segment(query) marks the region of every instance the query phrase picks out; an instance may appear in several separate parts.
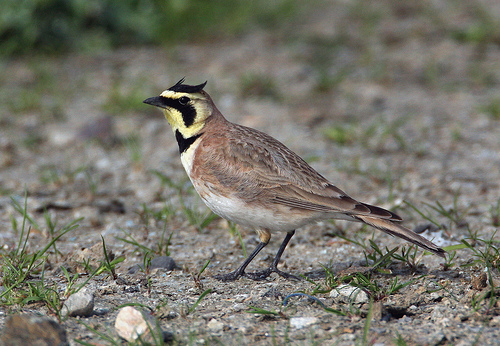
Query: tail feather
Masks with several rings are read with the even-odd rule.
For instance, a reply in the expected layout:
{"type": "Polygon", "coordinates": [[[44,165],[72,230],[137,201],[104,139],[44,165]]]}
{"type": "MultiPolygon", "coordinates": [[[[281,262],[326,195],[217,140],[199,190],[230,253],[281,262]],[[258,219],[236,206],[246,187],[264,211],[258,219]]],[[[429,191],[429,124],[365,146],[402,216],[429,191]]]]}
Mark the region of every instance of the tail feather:
{"type": "Polygon", "coordinates": [[[445,258],[446,251],[436,245],[430,241],[421,236],[407,228],[399,224],[393,222],[389,220],[379,219],[379,218],[361,215],[356,215],[355,218],[369,225],[385,232],[391,235],[399,237],[423,248],[441,257],[445,258]]]}

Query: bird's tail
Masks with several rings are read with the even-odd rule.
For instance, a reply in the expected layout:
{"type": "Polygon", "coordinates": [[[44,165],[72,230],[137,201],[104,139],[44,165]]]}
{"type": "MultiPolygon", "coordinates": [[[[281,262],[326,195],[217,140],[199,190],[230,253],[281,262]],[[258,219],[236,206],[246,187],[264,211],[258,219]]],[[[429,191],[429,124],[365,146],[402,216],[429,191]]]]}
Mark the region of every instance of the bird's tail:
{"type": "Polygon", "coordinates": [[[421,236],[409,229],[403,226],[392,221],[368,216],[360,215],[356,215],[355,218],[369,225],[385,232],[391,235],[399,237],[425,249],[441,257],[445,258],[446,251],[436,245],[430,241],[421,236]]]}

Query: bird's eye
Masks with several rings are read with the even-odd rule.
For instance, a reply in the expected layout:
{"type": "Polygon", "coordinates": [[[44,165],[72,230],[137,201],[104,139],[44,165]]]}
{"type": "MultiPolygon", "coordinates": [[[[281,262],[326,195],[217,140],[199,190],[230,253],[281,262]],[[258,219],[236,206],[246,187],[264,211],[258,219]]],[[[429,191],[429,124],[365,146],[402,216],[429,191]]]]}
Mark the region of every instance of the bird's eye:
{"type": "Polygon", "coordinates": [[[182,105],[186,105],[190,100],[190,98],[184,96],[180,98],[179,99],[179,103],[182,105]]]}

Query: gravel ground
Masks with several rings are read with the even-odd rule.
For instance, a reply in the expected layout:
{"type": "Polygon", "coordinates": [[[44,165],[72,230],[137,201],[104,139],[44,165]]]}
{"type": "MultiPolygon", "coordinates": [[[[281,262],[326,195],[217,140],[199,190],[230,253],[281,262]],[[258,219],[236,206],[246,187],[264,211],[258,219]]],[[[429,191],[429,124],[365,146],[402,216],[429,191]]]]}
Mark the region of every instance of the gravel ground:
{"type": "MultiPolygon", "coordinates": [[[[196,84],[208,80],[206,89],[229,120],[263,130],[284,142],[335,184],[356,199],[395,210],[411,228],[429,224],[409,203],[439,226],[425,234],[446,248],[467,239],[480,251],[486,251],[482,240],[496,239],[500,215],[500,51],[497,28],[480,41],[466,36],[479,22],[466,8],[435,0],[430,9],[418,3],[381,2],[364,10],[344,3],[322,5],[285,33],[252,32],[234,40],[177,46],[171,49],[149,48],[126,48],[113,52],[45,58],[25,58],[2,63],[0,131],[0,232],[3,259],[17,247],[20,235],[14,231],[13,219],[22,224],[22,217],[14,208],[11,198],[23,205],[27,190],[27,209],[34,221],[27,248],[30,253],[40,250],[55,236],[45,219],[56,221],[55,235],[65,224],[79,218],[78,227],[61,237],[50,250],[44,273],[36,272],[28,279],[54,288],[63,300],[68,283],[61,265],[82,284],[103,260],[102,239],[111,255],[124,260],[116,265],[114,278],[107,270],[91,278],[84,286],[95,295],[95,307],[91,317],[68,317],[61,322],[72,345],[76,339],[95,344],[111,343],[85,327],[82,322],[120,341],[113,326],[121,304],[139,303],[151,308],[162,329],[181,344],[377,344],[444,345],[497,344],[500,337],[500,304],[494,288],[499,282],[494,246],[491,275],[484,278],[485,265],[471,249],[457,249],[455,258],[447,263],[436,256],[418,254],[413,263],[393,260],[381,271],[370,272],[364,256],[371,251],[344,238],[367,244],[372,240],[383,250],[408,244],[357,224],[326,221],[299,229],[284,255],[280,267],[289,272],[311,277],[298,283],[274,276],[259,283],[246,279],[221,284],[211,276],[230,271],[245,258],[235,227],[218,218],[204,227],[199,226],[207,211],[191,189],[180,162],[174,137],[161,112],[140,103],[186,76],[186,82],[196,84]],[[348,270],[365,273],[380,289],[366,290],[373,302],[332,295],[322,266],[329,267],[340,279],[348,270]],[[144,246],[153,250],[150,258],[165,254],[165,240],[171,235],[168,250],[178,268],[129,271],[135,264],[144,264],[144,246]],[[392,294],[387,288],[396,281],[409,284],[392,294]],[[194,309],[190,309],[205,291],[210,290],[194,309]],[[209,266],[199,275],[208,259],[209,266]],[[342,316],[328,309],[343,311],[342,316]]],[[[25,304],[2,304],[0,326],[14,313],[38,313],[55,317],[45,303],[36,301],[25,304]]],[[[282,239],[276,235],[251,265],[251,270],[268,266],[282,239]]],[[[499,23],[500,6],[494,1],[471,4],[484,6],[494,23],[499,23]]],[[[258,243],[253,230],[237,228],[248,251],[258,243]]]]}

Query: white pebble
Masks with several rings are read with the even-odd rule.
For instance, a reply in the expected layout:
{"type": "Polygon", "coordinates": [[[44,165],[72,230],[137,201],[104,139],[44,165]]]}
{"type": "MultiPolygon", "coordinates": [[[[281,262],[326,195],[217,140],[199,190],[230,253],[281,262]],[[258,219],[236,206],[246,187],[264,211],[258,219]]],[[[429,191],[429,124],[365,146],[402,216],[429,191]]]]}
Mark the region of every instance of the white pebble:
{"type": "Polygon", "coordinates": [[[330,297],[335,298],[336,298],[340,296],[346,297],[350,300],[355,302],[356,303],[364,303],[370,301],[366,292],[359,288],[348,285],[341,285],[331,291],[330,292],[330,297]]]}
{"type": "Polygon", "coordinates": [[[207,327],[210,331],[215,333],[220,332],[223,330],[224,325],[222,322],[218,321],[214,318],[213,318],[208,322],[207,327]]]}
{"type": "Polygon", "coordinates": [[[308,326],[318,323],[318,318],[314,317],[292,317],[290,320],[290,326],[296,329],[301,329],[308,326]]]}
{"type": "Polygon", "coordinates": [[[154,328],[155,324],[154,318],[148,313],[143,313],[135,308],[128,306],[121,309],[118,314],[115,321],[115,329],[120,337],[130,342],[134,342],[137,338],[147,332],[150,328],[154,328]]]}

